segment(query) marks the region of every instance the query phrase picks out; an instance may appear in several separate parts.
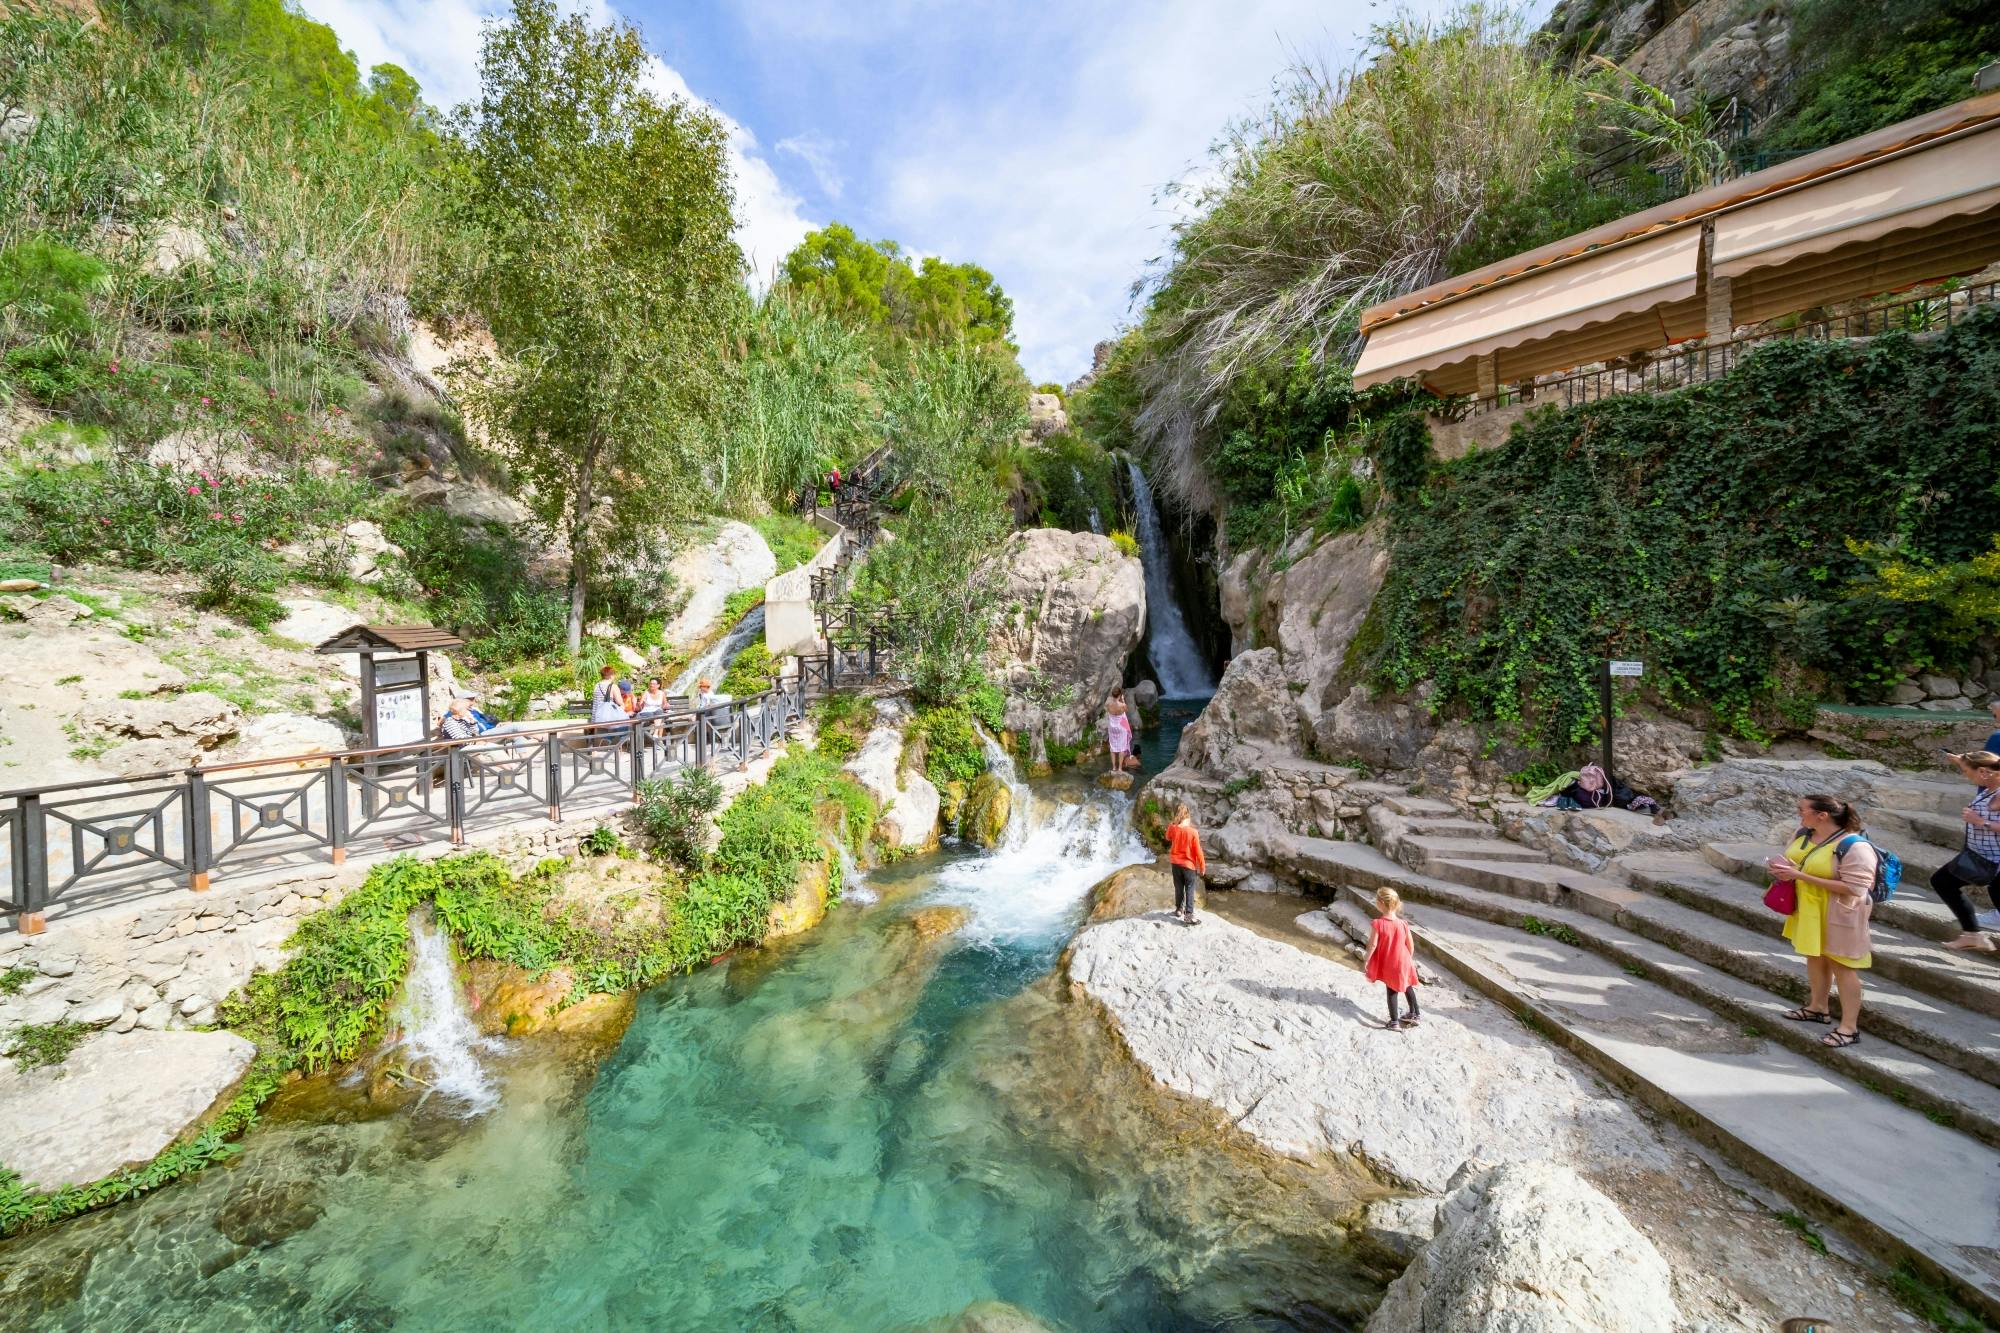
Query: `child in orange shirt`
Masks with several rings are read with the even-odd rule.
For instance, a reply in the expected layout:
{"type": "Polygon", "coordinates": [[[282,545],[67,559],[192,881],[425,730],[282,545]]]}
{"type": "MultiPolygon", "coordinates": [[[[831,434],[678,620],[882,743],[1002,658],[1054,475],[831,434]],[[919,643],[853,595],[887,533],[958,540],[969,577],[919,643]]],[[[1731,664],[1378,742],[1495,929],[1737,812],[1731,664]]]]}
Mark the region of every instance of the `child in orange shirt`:
{"type": "Polygon", "coordinates": [[[1173,819],[1166,831],[1170,857],[1170,865],[1175,891],[1175,916],[1186,924],[1193,925],[1199,923],[1195,913],[1196,894],[1201,882],[1199,876],[1205,873],[1205,861],[1198,834],[1193,825],[1189,808],[1184,803],[1177,806],[1173,819]]]}
{"type": "Polygon", "coordinates": [[[1383,983],[1387,988],[1388,1021],[1385,1026],[1391,1029],[1418,1027],[1420,1017],[1416,990],[1419,980],[1413,957],[1413,945],[1408,923],[1401,915],[1401,898],[1395,890],[1386,886],[1377,890],[1374,901],[1379,915],[1371,922],[1371,942],[1365,965],[1367,980],[1383,983]],[[1398,993],[1408,1000],[1410,1013],[1406,1019],[1398,1017],[1398,993]]]}

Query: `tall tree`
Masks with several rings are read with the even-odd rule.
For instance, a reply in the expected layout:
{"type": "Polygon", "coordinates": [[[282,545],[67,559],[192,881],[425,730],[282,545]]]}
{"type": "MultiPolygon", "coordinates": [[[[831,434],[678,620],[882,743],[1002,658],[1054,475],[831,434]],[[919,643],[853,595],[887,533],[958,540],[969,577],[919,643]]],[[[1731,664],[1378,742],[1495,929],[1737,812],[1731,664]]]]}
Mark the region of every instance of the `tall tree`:
{"type": "Polygon", "coordinates": [[[1011,340],[1013,306],[991,273],[971,263],[954,264],[932,255],[913,265],[903,248],[893,240],[866,241],[844,224],[836,222],[808,234],[782,263],[785,286],[834,312],[868,325],[944,343],[961,338],[972,344],[995,343],[1017,351],[1011,340]]]}
{"type": "Polygon", "coordinates": [[[620,22],[596,29],[577,16],[561,17],[553,0],[516,0],[511,20],[489,25],[483,38],[481,99],[458,113],[463,158],[456,209],[478,252],[459,276],[461,295],[487,320],[503,356],[455,367],[469,410],[525,489],[540,526],[567,542],[570,565],[569,649],[580,649],[590,571],[608,539],[657,532],[698,508],[699,441],[722,392],[728,326],[745,264],[733,238],[733,189],[725,164],[726,130],[716,117],[677,98],[663,101],[647,88],[648,57],[636,28],[620,22]]]}

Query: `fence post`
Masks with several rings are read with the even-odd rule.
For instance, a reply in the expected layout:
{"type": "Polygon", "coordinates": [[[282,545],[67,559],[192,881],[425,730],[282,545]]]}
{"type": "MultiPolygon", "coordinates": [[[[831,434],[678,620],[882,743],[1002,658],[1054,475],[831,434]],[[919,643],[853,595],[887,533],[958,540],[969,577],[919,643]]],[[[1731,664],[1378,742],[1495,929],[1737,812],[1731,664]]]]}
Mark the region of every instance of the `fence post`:
{"type": "Polygon", "coordinates": [[[640,802],[639,785],[642,779],[642,769],[645,759],[645,746],[643,734],[646,724],[635,721],[629,724],[628,739],[631,750],[630,760],[629,784],[631,801],[635,806],[640,802]]]}
{"type": "Polygon", "coordinates": [[[561,782],[559,729],[551,729],[545,733],[543,742],[546,761],[546,791],[549,821],[559,823],[562,817],[560,792],[561,782]]]}
{"type": "Polygon", "coordinates": [[[347,814],[346,760],[336,757],[330,761],[328,772],[328,816],[330,861],[337,866],[343,864],[346,858],[347,814]]]}
{"type": "Polygon", "coordinates": [[[709,725],[702,711],[697,709],[693,714],[694,762],[695,767],[707,768],[708,763],[708,753],[707,734],[709,725]]]}
{"type": "Polygon", "coordinates": [[[20,799],[19,824],[14,836],[14,882],[20,910],[17,916],[17,930],[24,935],[42,934],[46,928],[45,912],[48,898],[48,877],[45,818],[39,793],[32,793],[20,799]]]}
{"type": "Polygon", "coordinates": [[[187,835],[191,891],[200,892],[208,890],[212,860],[212,835],[208,786],[204,776],[198,769],[189,772],[186,802],[188,826],[187,835]]]}
{"type": "Polygon", "coordinates": [[[446,801],[451,845],[458,846],[464,844],[465,762],[461,746],[453,745],[446,753],[446,801]]]}

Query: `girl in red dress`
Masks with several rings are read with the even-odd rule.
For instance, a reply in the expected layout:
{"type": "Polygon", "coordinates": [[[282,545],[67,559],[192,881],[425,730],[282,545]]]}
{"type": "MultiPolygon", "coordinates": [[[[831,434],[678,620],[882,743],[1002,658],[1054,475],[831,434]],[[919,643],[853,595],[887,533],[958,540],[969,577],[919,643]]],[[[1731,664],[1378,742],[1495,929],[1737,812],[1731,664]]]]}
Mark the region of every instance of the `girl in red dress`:
{"type": "Polygon", "coordinates": [[[1418,1027],[1420,1017],[1416,989],[1419,980],[1413,957],[1413,945],[1408,922],[1401,916],[1401,896],[1392,888],[1382,887],[1374,895],[1377,914],[1371,925],[1371,942],[1365,965],[1366,979],[1384,984],[1388,993],[1388,1021],[1384,1026],[1390,1029],[1418,1027]],[[1408,1018],[1399,1018],[1398,994],[1409,1001],[1408,1018]]]}

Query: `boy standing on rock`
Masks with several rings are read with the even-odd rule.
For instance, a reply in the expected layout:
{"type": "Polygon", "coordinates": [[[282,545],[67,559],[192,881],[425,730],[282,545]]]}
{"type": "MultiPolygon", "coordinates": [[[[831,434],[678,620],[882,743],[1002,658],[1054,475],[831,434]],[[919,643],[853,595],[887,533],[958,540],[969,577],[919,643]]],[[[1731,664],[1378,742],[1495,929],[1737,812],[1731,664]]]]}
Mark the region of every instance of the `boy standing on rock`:
{"type": "Polygon", "coordinates": [[[1184,803],[1177,805],[1173,819],[1166,829],[1171,872],[1175,890],[1175,916],[1186,924],[1193,925],[1199,922],[1195,914],[1196,894],[1201,882],[1199,876],[1205,873],[1205,861],[1198,834],[1192,823],[1189,807],[1184,803]]]}

